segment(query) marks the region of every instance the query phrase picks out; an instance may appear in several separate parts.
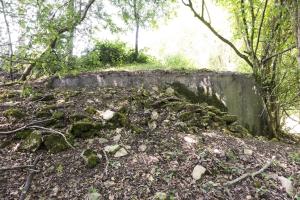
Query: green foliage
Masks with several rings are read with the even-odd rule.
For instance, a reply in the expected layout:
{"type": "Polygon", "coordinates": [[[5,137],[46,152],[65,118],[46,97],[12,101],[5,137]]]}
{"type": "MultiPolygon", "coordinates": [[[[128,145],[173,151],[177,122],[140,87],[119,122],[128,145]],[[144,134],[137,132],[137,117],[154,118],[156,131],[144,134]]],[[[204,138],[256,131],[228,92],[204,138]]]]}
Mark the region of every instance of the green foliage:
{"type": "Polygon", "coordinates": [[[95,46],[95,47],[93,51],[97,52],[98,58],[100,62],[101,63],[105,66],[108,65],[113,66],[117,66],[124,63],[126,59],[126,53],[127,55],[126,48],[126,44],[122,42],[118,41],[111,42],[109,41],[104,41],[102,42],[98,42],[95,46]]]}
{"type": "Polygon", "coordinates": [[[165,58],[163,62],[163,65],[169,67],[171,67],[173,69],[194,69],[196,68],[196,64],[192,62],[189,58],[186,57],[182,54],[176,54],[174,55],[170,55],[165,58]]]}

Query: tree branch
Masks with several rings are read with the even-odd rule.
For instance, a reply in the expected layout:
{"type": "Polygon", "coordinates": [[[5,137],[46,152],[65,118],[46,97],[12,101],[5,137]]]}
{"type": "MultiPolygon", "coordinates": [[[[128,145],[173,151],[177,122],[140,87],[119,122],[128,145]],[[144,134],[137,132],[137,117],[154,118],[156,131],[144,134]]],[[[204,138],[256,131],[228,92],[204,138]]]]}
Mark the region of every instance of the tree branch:
{"type": "Polygon", "coordinates": [[[280,52],[274,54],[262,60],[262,64],[263,63],[273,58],[285,53],[297,47],[296,45],[293,46],[280,52]]]}
{"type": "Polygon", "coordinates": [[[259,27],[258,35],[257,38],[257,42],[255,47],[255,51],[254,54],[256,55],[258,48],[258,44],[259,46],[261,32],[265,16],[265,13],[267,8],[268,0],[265,1],[265,2],[263,11],[260,24],[259,27]]]}
{"type": "Polygon", "coordinates": [[[252,178],[257,175],[263,172],[269,167],[270,167],[275,160],[276,157],[274,155],[271,160],[266,163],[261,169],[255,172],[251,173],[246,173],[235,179],[231,181],[229,181],[222,185],[224,186],[227,187],[225,186],[230,186],[237,183],[238,182],[246,178],[251,176],[252,178]]]}
{"type": "Polygon", "coordinates": [[[198,18],[210,31],[222,41],[231,47],[239,57],[241,57],[246,63],[252,67],[253,67],[253,65],[247,56],[240,52],[234,44],[227,39],[225,38],[214,29],[209,22],[208,22],[196,12],[194,8],[191,0],[188,0],[188,3],[184,2],[184,0],[182,0],[183,4],[191,9],[191,10],[196,18],[198,18]]]}

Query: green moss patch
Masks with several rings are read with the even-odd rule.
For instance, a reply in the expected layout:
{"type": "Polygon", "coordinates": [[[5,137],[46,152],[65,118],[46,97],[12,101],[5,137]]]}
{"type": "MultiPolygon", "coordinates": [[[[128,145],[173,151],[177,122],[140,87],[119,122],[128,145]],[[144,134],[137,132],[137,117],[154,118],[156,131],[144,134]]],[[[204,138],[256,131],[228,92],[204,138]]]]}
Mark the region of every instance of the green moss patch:
{"type": "Polygon", "coordinates": [[[60,111],[56,111],[52,113],[52,118],[56,120],[60,120],[64,119],[65,115],[64,112],[60,111]]]}
{"type": "Polygon", "coordinates": [[[22,111],[16,108],[11,108],[3,112],[3,115],[7,118],[11,118],[20,119],[24,117],[25,115],[22,111]]]}
{"type": "Polygon", "coordinates": [[[68,144],[66,142],[62,136],[57,134],[52,134],[44,137],[44,144],[48,151],[52,153],[57,153],[65,150],[69,148],[68,144]]]}
{"type": "Polygon", "coordinates": [[[87,149],[83,151],[81,155],[84,160],[86,165],[88,166],[86,167],[92,168],[96,167],[100,162],[100,160],[102,156],[98,155],[97,154],[96,152],[90,149],[87,149]]]}
{"type": "Polygon", "coordinates": [[[85,111],[85,112],[91,115],[93,115],[97,113],[97,110],[92,106],[88,106],[84,109],[85,111]]]}
{"type": "Polygon", "coordinates": [[[97,132],[97,130],[94,124],[90,122],[80,121],[79,122],[75,122],[71,127],[70,129],[70,133],[76,138],[90,138],[95,136],[97,132]]]}
{"type": "Polygon", "coordinates": [[[22,141],[20,149],[21,148],[23,150],[30,151],[34,152],[35,151],[39,148],[42,142],[42,133],[39,131],[36,130],[31,133],[22,141]]]}

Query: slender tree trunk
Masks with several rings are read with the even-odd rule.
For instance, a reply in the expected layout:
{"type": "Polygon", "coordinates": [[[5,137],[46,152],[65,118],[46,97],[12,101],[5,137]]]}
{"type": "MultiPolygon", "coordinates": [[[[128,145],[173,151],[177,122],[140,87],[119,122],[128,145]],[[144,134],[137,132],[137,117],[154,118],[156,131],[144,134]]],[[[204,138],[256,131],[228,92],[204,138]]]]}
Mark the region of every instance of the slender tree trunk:
{"type": "Polygon", "coordinates": [[[135,41],[135,60],[137,60],[139,55],[138,38],[139,40],[139,23],[137,23],[136,26],[135,41]]]}
{"type": "MultiPolygon", "coordinates": [[[[76,27],[75,29],[75,27],[71,29],[68,36],[67,41],[67,58],[66,60],[69,65],[70,61],[70,60],[73,54],[74,42],[74,36],[76,27]]],[[[75,2],[74,0],[70,0],[69,3],[68,9],[71,16],[72,17],[74,17],[75,13],[75,2]]]]}
{"type": "Polygon", "coordinates": [[[135,47],[134,60],[136,61],[138,59],[139,53],[138,41],[139,39],[139,28],[140,24],[138,10],[137,6],[138,8],[137,2],[138,4],[137,0],[134,0],[133,4],[134,12],[134,16],[136,25],[135,29],[136,27],[135,32],[135,47]]]}
{"type": "Polygon", "coordinates": [[[296,32],[297,44],[298,52],[297,56],[298,64],[299,68],[300,66],[300,0],[295,0],[295,5],[296,3],[295,10],[295,22],[296,28],[295,26],[296,32]]]}
{"type": "Polygon", "coordinates": [[[10,78],[13,82],[13,73],[12,71],[13,63],[12,59],[13,55],[13,49],[11,36],[10,27],[8,22],[5,8],[5,4],[3,0],[1,0],[2,9],[3,15],[5,21],[7,33],[8,34],[9,50],[10,63],[9,68],[10,78]]]}

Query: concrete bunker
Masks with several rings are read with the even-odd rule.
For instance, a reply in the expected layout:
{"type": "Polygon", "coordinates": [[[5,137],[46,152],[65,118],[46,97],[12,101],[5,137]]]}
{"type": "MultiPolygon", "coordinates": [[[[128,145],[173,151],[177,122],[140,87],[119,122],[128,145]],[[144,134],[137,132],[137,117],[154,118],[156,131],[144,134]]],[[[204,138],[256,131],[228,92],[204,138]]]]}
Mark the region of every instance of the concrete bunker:
{"type": "Polygon", "coordinates": [[[194,95],[195,101],[211,101],[213,104],[221,109],[225,109],[231,114],[239,116],[239,122],[251,132],[256,135],[264,135],[267,130],[267,122],[263,104],[253,78],[249,75],[230,72],[193,71],[191,72],[165,71],[155,70],[157,71],[136,71],[132,72],[124,71],[110,71],[94,73],[89,73],[71,76],[67,76],[62,78],[56,77],[51,78],[48,82],[48,86],[52,88],[72,88],[85,87],[89,88],[96,87],[123,87],[127,88],[136,87],[143,87],[148,88],[153,86],[170,85],[173,87],[184,87],[193,93],[189,95],[194,95]]]}

